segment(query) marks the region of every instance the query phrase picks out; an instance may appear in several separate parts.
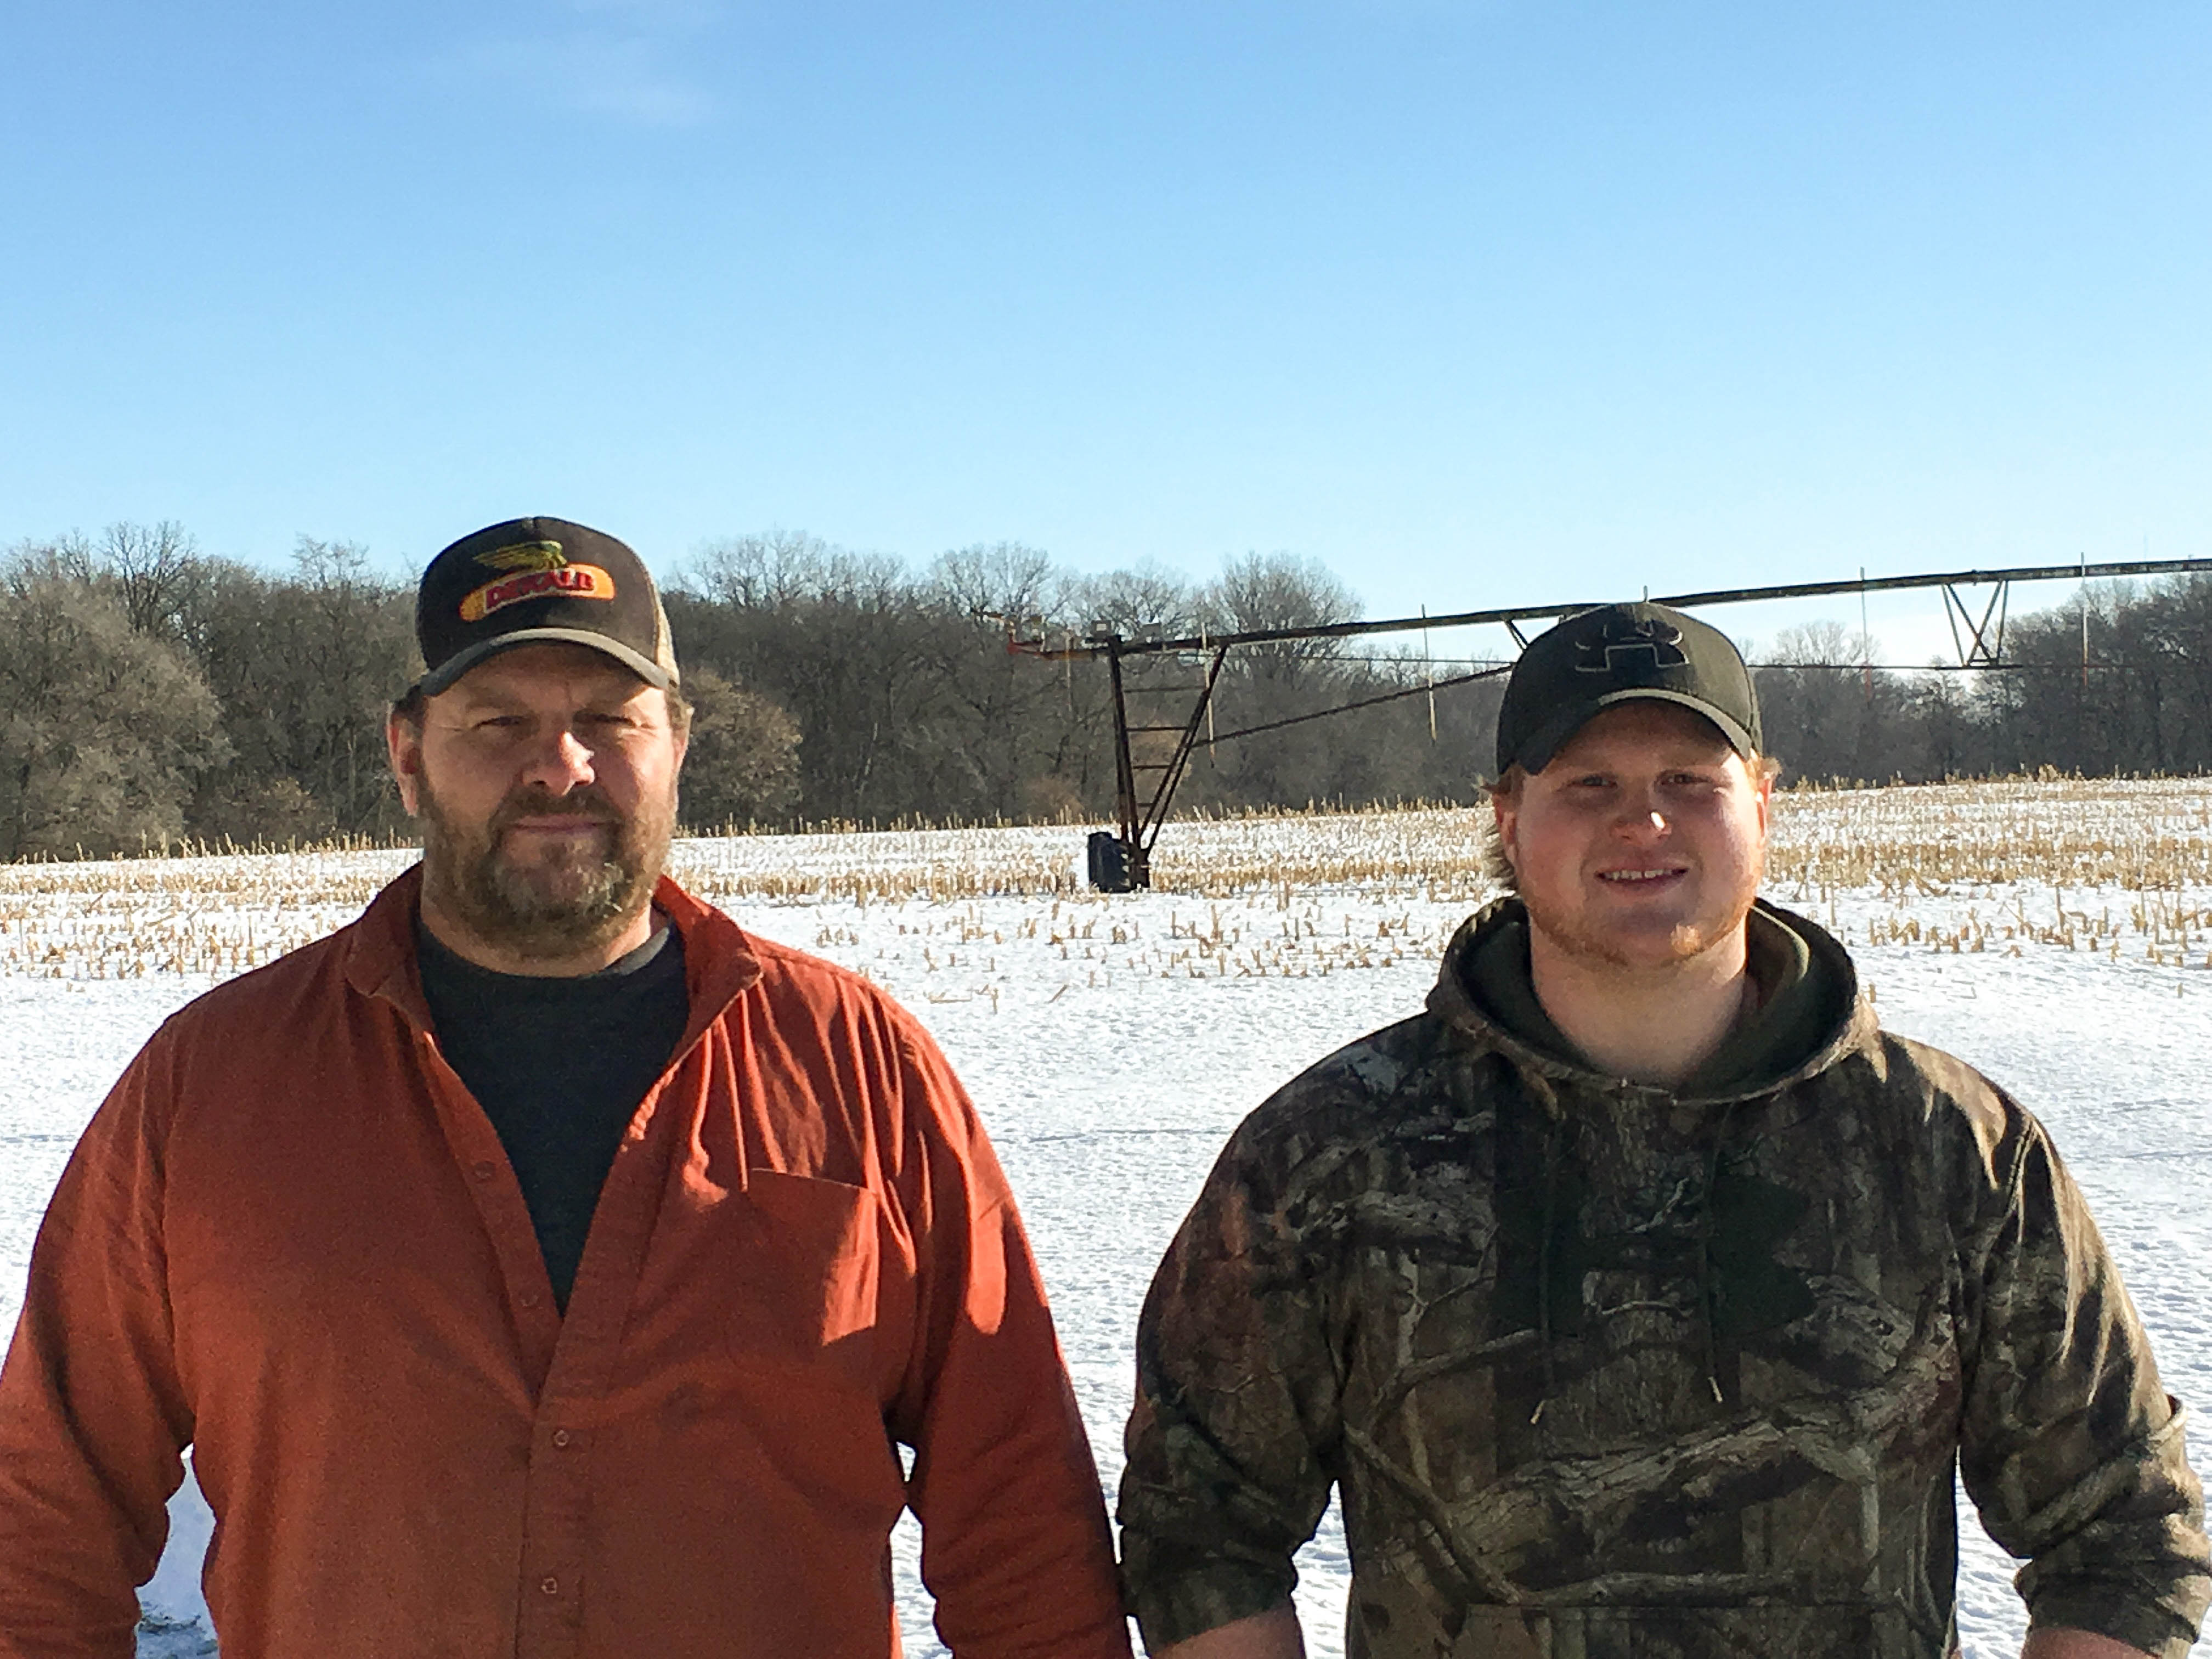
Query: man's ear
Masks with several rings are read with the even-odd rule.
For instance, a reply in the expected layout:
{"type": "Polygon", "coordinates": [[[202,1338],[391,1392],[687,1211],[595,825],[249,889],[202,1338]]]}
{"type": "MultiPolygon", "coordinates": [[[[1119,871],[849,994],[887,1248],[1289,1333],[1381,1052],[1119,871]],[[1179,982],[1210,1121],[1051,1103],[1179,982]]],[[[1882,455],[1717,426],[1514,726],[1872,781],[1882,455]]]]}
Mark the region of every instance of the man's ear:
{"type": "Polygon", "coordinates": [[[422,752],[422,736],[421,727],[394,712],[387,714],[386,732],[388,763],[404,810],[410,817],[418,816],[422,752]]]}
{"type": "Polygon", "coordinates": [[[1753,769],[1757,799],[1759,830],[1763,839],[1769,830],[1772,795],[1778,769],[1768,764],[1762,757],[1753,769]]]}
{"type": "Polygon", "coordinates": [[[1508,863],[1517,868],[1517,829],[1518,794],[1516,791],[1492,791],[1490,799],[1500,847],[1508,863]]]}

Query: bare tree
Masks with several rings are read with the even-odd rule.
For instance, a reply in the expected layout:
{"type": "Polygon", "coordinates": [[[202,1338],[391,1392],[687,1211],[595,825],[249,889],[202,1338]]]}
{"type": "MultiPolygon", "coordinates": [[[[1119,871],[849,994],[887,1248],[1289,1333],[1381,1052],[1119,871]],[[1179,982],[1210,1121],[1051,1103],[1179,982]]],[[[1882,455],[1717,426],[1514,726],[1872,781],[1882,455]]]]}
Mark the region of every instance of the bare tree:
{"type": "Polygon", "coordinates": [[[1875,642],[1837,621],[1826,620],[1781,629],[1754,675],[1766,744],[1793,775],[1816,779],[1884,780],[1904,770],[1911,759],[1900,741],[1906,697],[1896,678],[1872,667],[1875,642]]]}
{"type": "Polygon", "coordinates": [[[108,854],[174,838],[185,830],[184,808],[197,778],[218,765],[228,754],[215,702],[182,652],[133,629],[114,595],[48,573],[15,572],[9,582],[9,626],[0,631],[0,858],[108,854]]]}
{"type": "Polygon", "coordinates": [[[1065,619],[1067,582],[1054,568],[1048,554],[1018,543],[1002,542],[990,544],[979,544],[941,554],[933,566],[927,583],[954,612],[975,620],[991,620],[1020,628],[1028,625],[1046,626],[1065,619]]]}
{"type": "Polygon", "coordinates": [[[192,810],[196,832],[249,840],[389,831],[403,822],[384,766],[383,710],[419,669],[413,638],[411,593],[374,574],[359,544],[301,537],[295,552],[295,576],[289,580],[231,566],[214,571],[186,623],[204,673],[220,701],[238,762],[222,775],[206,780],[192,810]]]}
{"type": "MultiPolygon", "coordinates": [[[[1222,575],[1203,591],[1200,604],[1218,632],[1247,632],[1316,628],[1357,618],[1359,602],[1349,588],[1316,561],[1286,554],[1248,554],[1225,561],[1222,575]]],[[[1339,653],[1340,642],[1324,639],[1288,641],[1263,647],[1262,653],[1278,660],[1310,659],[1339,653]]]]}
{"type": "Polygon", "coordinates": [[[191,538],[173,520],[162,520],[150,526],[118,523],[106,528],[96,550],[99,562],[117,588],[128,623],[137,633],[174,642],[182,638],[184,612],[203,575],[205,562],[191,538]]]}
{"type": "Polygon", "coordinates": [[[720,605],[748,611],[775,611],[819,593],[838,551],[817,536],[779,529],[710,543],[679,574],[675,586],[720,605]]]}
{"type": "Polygon", "coordinates": [[[687,669],[683,689],[694,710],[682,777],[682,813],[685,823],[703,830],[780,821],[798,799],[800,730],[787,714],[770,700],[734,685],[708,667],[687,669]]]}
{"type": "Polygon", "coordinates": [[[1203,622],[1198,599],[1181,578],[1152,563],[1140,564],[1079,580],[1070,599],[1071,608],[1086,635],[1099,628],[1133,639],[1195,635],[1203,622]]]}

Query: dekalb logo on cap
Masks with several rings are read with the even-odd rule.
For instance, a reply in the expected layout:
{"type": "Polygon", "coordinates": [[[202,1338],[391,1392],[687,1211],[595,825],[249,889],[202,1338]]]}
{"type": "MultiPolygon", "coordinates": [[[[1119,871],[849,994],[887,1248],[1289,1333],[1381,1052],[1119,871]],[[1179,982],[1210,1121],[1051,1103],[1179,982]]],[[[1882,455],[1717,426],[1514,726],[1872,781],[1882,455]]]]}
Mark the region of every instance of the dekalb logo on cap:
{"type": "Polygon", "coordinates": [[[511,544],[474,556],[477,563],[507,574],[475,589],[462,600],[458,611],[463,622],[476,623],[511,605],[532,599],[553,596],[612,601],[616,586],[610,573],[599,566],[569,562],[558,541],[542,540],[511,544]]]}

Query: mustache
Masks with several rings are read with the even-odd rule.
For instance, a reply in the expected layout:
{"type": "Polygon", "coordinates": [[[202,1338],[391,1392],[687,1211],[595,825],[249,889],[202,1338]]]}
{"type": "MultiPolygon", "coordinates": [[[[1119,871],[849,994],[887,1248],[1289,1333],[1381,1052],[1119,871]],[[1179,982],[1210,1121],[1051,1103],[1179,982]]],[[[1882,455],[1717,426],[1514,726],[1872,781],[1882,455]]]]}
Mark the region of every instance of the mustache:
{"type": "Polygon", "coordinates": [[[494,814],[489,828],[495,836],[522,818],[542,816],[564,816],[618,826],[627,823],[627,817],[606,799],[595,786],[586,786],[557,796],[540,786],[531,786],[508,795],[494,814]]]}

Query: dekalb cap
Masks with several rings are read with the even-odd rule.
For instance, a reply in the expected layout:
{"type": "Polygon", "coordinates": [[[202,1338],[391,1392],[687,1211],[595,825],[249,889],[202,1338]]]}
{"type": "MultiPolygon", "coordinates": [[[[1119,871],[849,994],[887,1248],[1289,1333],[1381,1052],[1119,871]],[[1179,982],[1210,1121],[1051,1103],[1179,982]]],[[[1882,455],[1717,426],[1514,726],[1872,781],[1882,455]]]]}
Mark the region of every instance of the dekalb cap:
{"type": "Polygon", "coordinates": [[[1760,750],[1760,720],[1750,672],[1731,641],[1711,626],[1664,605],[1644,602],[1598,606],[1571,615],[1528,644],[1508,679],[1497,726],[1497,762],[1499,775],[1516,763],[1530,773],[1540,772],[1580,726],[1606,707],[1632,700],[1662,701],[1686,707],[1711,720],[1735,749],[1747,757],[1760,750]]]}
{"type": "Polygon", "coordinates": [[[678,689],[679,678],[668,623],[650,574],[635,552],[619,540],[580,525],[554,518],[532,517],[488,526],[451,544],[431,562],[417,590],[416,634],[427,670],[417,688],[427,696],[442,692],[477,664],[507,647],[539,641],[574,642],[602,651],[665,692],[678,689]]]}

